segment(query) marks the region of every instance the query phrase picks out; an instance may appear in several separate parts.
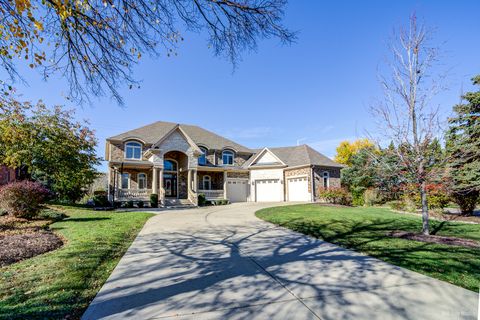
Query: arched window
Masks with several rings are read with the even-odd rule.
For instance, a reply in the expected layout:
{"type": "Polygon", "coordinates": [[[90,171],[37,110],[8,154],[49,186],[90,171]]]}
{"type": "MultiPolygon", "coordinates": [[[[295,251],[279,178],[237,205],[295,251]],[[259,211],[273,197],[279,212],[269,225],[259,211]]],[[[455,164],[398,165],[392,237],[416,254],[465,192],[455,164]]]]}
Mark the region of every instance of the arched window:
{"type": "Polygon", "coordinates": [[[230,150],[224,150],[222,154],[222,157],[223,165],[233,165],[234,163],[234,152],[230,150]]]}
{"type": "Polygon", "coordinates": [[[325,189],[329,188],[329,172],[325,171],[324,173],[323,171],[323,188],[325,189]]]}
{"type": "Polygon", "coordinates": [[[130,189],[130,174],[126,173],[122,173],[121,176],[121,189],[130,189]]]}
{"type": "Polygon", "coordinates": [[[141,160],[142,149],[142,145],[140,143],[136,142],[127,142],[125,145],[125,157],[126,159],[130,159],[141,160]]]}
{"type": "Polygon", "coordinates": [[[177,171],[177,165],[176,161],[170,159],[166,159],[165,161],[164,159],[164,170],[167,171],[177,171]]]}
{"type": "Polygon", "coordinates": [[[203,176],[203,190],[211,190],[211,177],[207,175],[203,176]]]}
{"type": "Polygon", "coordinates": [[[206,157],[207,153],[207,149],[202,147],[199,149],[202,151],[202,155],[200,156],[199,156],[198,160],[198,164],[201,165],[206,165],[207,163],[206,157]]]}
{"type": "Polygon", "coordinates": [[[145,173],[139,173],[137,177],[138,179],[138,189],[147,189],[147,177],[145,173]]]}

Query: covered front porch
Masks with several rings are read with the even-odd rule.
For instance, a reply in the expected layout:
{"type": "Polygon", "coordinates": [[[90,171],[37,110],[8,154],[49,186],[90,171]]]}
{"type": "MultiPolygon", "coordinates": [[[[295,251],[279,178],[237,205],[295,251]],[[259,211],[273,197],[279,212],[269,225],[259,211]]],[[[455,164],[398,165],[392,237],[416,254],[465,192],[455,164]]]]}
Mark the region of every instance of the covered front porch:
{"type": "Polygon", "coordinates": [[[207,200],[214,200],[227,199],[227,168],[218,168],[190,167],[191,162],[186,155],[178,151],[166,152],[162,165],[148,161],[124,162],[111,166],[109,171],[110,175],[110,200],[116,202],[125,202],[129,201],[149,203],[151,194],[158,194],[159,205],[164,205],[167,201],[176,199],[183,200],[195,205],[198,203],[198,194],[204,194],[207,200]]]}

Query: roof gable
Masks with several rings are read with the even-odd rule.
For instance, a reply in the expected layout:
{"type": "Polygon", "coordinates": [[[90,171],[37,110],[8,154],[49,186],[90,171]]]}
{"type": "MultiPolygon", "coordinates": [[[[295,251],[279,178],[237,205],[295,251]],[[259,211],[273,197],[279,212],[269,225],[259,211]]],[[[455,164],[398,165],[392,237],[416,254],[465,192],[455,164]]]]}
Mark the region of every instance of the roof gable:
{"type": "Polygon", "coordinates": [[[264,148],[263,150],[256,154],[253,158],[249,163],[249,167],[271,166],[285,166],[286,164],[271,151],[267,148],[264,148]]]}

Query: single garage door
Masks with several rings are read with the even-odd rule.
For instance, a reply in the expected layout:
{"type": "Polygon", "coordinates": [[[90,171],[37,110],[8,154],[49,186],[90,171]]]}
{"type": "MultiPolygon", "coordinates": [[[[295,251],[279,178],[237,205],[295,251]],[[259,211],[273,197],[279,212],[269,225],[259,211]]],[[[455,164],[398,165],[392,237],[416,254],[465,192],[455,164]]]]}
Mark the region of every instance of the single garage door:
{"type": "Polygon", "coordinates": [[[246,202],[247,200],[247,196],[248,180],[244,179],[227,179],[227,197],[232,203],[235,202],[246,202]]]}
{"type": "Polygon", "coordinates": [[[311,197],[309,193],[308,192],[308,181],[307,177],[300,177],[296,178],[292,178],[288,179],[288,201],[311,201],[311,197]]]}
{"type": "Polygon", "coordinates": [[[256,192],[256,202],[275,202],[284,200],[283,195],[283,186],[280,181],[280,179],[264,179],[260,180],[255,180],[256,192]]]}

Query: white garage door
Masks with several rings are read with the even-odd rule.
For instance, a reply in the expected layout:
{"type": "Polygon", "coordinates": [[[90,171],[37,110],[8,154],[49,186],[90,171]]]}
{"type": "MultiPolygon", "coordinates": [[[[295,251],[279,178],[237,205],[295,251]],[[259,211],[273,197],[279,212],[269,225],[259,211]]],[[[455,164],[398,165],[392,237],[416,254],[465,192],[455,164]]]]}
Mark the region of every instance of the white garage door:
{"type": "Polygon", "coordinates": [[[244,179],[227,179],[227,197],[232,203],[235,202],[243,202],[247,201],[247,194],[248,180],[244,179]]]}
{"type": "Polygon", "coordinates": [[[280,181],[280,179],[263,179],[259,180],[255,180],[256,192],[256,202],[272,202],[283,201],[283,186],[280,181]]]}
{"type": "Polygon", "coordinates": [[[301,177],[297,178],[294,178],[288,179],[288,201],[311,201],[311,198],[309,193],[308,192],[308,181],[307,177],[301,177]]]}

